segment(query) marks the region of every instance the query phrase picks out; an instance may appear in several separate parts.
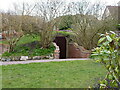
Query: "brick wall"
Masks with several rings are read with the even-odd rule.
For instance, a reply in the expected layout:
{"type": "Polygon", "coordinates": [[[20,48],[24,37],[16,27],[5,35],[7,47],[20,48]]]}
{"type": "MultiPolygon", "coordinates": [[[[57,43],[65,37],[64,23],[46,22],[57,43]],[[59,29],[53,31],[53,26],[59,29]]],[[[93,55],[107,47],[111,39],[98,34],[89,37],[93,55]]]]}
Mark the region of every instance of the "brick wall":
{"type": "Polygon", "coordinates": [[[90,55],[90,51],[87,50],[80,46],[79,47],[74,44],[76,43],[70,43],[72,44],[68,44],[68,58],[88,58],[90,55]]]}

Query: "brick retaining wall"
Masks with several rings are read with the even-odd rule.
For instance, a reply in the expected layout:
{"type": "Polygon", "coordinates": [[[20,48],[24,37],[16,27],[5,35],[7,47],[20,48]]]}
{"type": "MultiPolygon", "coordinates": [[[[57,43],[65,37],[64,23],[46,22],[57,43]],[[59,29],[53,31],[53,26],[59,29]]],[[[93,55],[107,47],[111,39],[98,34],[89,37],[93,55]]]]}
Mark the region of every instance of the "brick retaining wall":
{"type": "Polygon", "coordinates": [[[89,51],[85,49],[81,46],[76,46],[75,43],[72,43],[68,45],[68,58],[88,58],[90,55],[90,51],[89,51]]]}

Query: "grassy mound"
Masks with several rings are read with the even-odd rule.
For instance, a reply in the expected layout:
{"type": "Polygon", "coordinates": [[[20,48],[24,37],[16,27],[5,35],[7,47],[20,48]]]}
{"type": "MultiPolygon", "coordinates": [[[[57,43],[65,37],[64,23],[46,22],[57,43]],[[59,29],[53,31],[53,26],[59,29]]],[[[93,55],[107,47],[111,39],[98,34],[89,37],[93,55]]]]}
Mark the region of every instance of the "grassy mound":
{"type": "Polygon", "coordinates": [[[7,52],[3,53],[2,57],[3,56],[35,56],[48,55],[54,52],[55,48],[53,44],[52,43],[50,47],[45,49],[41,48],[41,46],[39,42],[40,41],[33,41],[35,42],[31,42],[26,44],[22,44],[15,47],[14,52],[10,52],[10,53],[7,52]]]}

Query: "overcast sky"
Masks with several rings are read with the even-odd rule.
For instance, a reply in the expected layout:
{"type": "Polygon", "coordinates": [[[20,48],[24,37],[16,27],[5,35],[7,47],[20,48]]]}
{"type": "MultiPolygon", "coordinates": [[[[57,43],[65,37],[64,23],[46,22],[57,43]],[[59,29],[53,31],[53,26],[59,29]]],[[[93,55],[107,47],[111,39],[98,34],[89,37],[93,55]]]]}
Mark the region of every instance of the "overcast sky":
{"type": "MultiPolygon", "coordinates": [[[[22,3],[23,2],[34,3],[34,1],[39,1],[37,0],[0,0],[0,10],[7,10],[12,9],[12,4],[15,3],[22,3]]],[[[117,5],[117,4],[120,0],[100,0],[98,1],[104,2],[102,3],[106,3],[106,5],[117,5]]],[[[68,2],[73,1],[81,1],[79,0],[64,0],[68,2]]],[[[93,3],[97,1],[99,0],[89,0],[87,0],[93,3]]]]}

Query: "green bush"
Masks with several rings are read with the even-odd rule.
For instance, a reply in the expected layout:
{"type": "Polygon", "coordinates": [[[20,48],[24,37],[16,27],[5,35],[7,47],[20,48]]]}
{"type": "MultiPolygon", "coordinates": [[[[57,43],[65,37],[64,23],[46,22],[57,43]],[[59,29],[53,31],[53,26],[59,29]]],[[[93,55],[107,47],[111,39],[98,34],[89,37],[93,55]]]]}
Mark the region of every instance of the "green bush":
{"type": "Polygon", "coordinates": [[[108,73],[105,78],[104,80],[100,81],[100,88],[120,88],[120,37],[118,36],[117,35],[117,34],[111,31],[110,33],[102,34],[101,33],[101,37],[98,42],[99,46],[100,47],[95,48],[95,50],[93,52],[92,57],[98,59],[97,61],[102,63],[102,65],[103,63],[106,69],[107,69],[108,73]]]}
{"type": "Polygon", "coordinates": [[[12,55],[12,53],[6,52],[1,55],[3,56],[7,56],[8,57],[12,55]]]}
{"type": "Polygon", "coordinates": [[[11,53],[6,52],[1,55],[4,56],[37,56],[46,55],[50,54],[54,52],[55,48],[53,44],[51,44],[49,48],[45,49],[41,48],[41,44],[40,46],[39,42],[33,42],[31,43],[23,44],[15,47],[14,52],[9,52],[11,53]]]}

